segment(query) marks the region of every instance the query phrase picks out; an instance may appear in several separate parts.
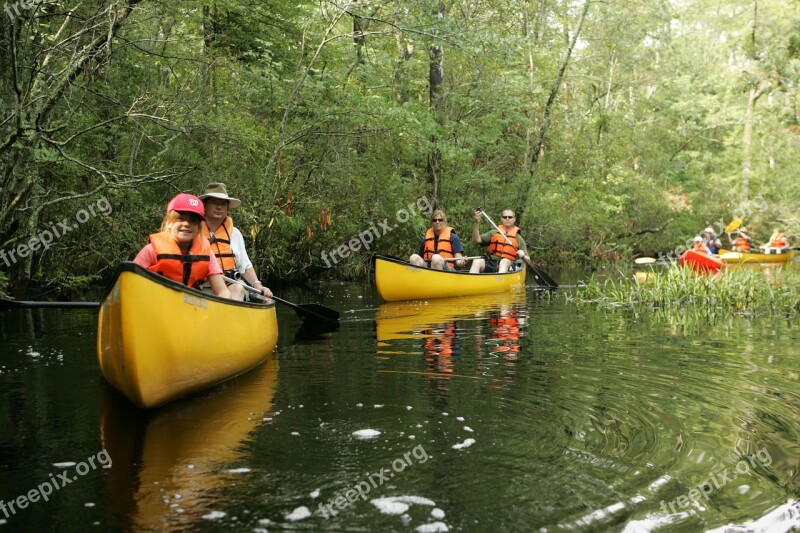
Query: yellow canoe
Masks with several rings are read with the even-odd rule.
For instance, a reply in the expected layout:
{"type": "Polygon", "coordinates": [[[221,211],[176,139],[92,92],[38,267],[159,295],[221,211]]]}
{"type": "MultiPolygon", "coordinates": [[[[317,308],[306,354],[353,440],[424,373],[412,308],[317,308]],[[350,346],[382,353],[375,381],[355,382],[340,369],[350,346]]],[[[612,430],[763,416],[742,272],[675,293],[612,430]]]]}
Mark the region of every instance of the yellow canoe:
{"type": "Polygon", "coordinates": [[[526,270],[524,266],[518,271],[502,274],[471,274],[467,272],[449,272],[417,267],[399,259],[382,256],[375,256],[375,279],[378,292],[382,299],[388,302],[395,301],[442,298],[506,292],[517,288],[524,287],[526,270]]]}
{"type": "Polygon", "coordinates": [[[784,263],[791,262],[797,254],[797,250],[791,250],[781,253],[748,253],[734,252],[724,249],[719,250],[721,259],[726,263],[746,263],[750,264],[761,263],[784,263]]]}
{"type": "Polygon", "coordinates": [[[274,302],[261,304],[232,301],[189,288],[131,263],[121,263],[111,288],[101,304],[98,325],[97,351],[101,371],[107,381],[139,407],[151,408],[216,384],[249,370],[265,360],[276,346],[278,331],[274,302]]]}

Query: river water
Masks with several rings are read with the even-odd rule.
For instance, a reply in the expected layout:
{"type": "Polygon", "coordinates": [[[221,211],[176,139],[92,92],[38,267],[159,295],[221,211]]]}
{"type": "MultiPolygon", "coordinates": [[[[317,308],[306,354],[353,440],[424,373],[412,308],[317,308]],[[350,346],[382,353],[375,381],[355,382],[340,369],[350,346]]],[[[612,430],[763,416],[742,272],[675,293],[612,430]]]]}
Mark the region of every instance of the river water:
{"type": "Polygon", "coordinates": [[[135,409],[106,385],[99,372],[95,352],[96,312],[84,310],[29,310],[0,312],[0,529],[14,530],[267,530],[524,531],[683,531],[690,530],[783,531],[799,526],[798,484],[800,408],[797,328],[785,320],[736,318],[711,324],[695,314],[672,316],[577,307],[558,294],[550,298],[529,287],[526,292],[447,301],[380,303],[373,287],[338,283],[312,291],[282,294],[294,301],[318,301],[343,312],[339,331],[310,335],[297,334],[299,321],[288,308],[279,308],[281,333],[276,357],[252,372],[192,397],[147,412],[135,409]]]}

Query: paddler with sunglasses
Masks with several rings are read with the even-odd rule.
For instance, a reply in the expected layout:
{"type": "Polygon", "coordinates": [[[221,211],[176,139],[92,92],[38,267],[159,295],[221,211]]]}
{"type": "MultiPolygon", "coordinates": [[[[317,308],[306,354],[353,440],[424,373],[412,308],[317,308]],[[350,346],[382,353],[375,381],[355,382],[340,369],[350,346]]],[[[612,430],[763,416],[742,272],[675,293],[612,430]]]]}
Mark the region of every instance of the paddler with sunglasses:
{"type": "Polygon", "coordinates": [[[417,253],[412,255],[408,260],[412,265],[423,267],[428,266],[432,269],[454,271],[452,263],[459,267],[464,266],[466,261],[463,256],[464,247],[454,229],[448,226],[446,216],[442,210],[437,209],[431,213],[430,226],[421,242],[417,253]],[[447,259],[455,259],[455,261],[447,261],[447,259]]]}
{"type": "Polygon", "coordinates": [[[487,259],[474,259],[470,269],[470,273],[506,273],[517,259],[524,259],[528,256],[526,244],[521,235],[521,230],[515,225],[516,217],[514,211],[506,208],[502,213],[502,224],[499,228],[500,232],[493,230],[480,234],[480,223],[484,214],[479,210],[475,211],[475,219],[472,236],[473,242],[480,244],[488,244],[487,259]]]}

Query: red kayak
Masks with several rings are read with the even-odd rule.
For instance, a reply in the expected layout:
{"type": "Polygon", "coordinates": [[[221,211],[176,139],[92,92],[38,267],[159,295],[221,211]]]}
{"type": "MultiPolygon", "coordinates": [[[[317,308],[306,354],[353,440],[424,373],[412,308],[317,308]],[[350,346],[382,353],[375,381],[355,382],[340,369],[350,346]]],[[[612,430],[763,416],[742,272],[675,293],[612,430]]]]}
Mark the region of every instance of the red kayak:
{"type": "Polygon", "coordinates": [[[715,273],[719,271],[724,265],[723,261],[718,257],[708,255],[702,252],[698,252],[694,250],[688,250],[680,256],[678,261],[680,265],[689,267],[690,268],[697,272],[706,273],[706,272],[715,273]]]}

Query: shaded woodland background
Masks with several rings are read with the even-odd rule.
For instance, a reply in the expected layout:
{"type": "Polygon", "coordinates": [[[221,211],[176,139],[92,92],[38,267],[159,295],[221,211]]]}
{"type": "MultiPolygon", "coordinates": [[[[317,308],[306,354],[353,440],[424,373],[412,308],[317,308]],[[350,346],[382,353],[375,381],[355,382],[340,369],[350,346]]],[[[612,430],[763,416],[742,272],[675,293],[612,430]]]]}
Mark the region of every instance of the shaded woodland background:
{"type": "Polygon", "coordinates": [[[753,210],[746,222],[759,243],[779,224],[794,239],[800,238],[797,179],[799,142],[800,2],[771,0],[588,0],[323,1],[47,1],[5,4],[0,16],[0,247],[5,252],[105,197],[114,211],[95,217],[42,250],[0,267],[0,291],[35,286],[65,291],[98,285],[120,261],[130,259],[158,226],[167,200],[178,191],[200,192],[208,181],[224,181],[243,205],[231,213],[249,240],[249,250],[262,277],[289,281],[317,277],[355,278],[366,274],[372,252],[408,256],[428,225],[418,216],[376,242],[372,251],[356,253],[329,270],[320,257],[424,195],[448,212],[450,223],[468,240],[476,205],[496,215],[507,205],[517,209],[534,260],[542,265],[592,263],[675,249],[708,224],[730,219],[734,210],[759,196],[769,208],[753,210]]]}

